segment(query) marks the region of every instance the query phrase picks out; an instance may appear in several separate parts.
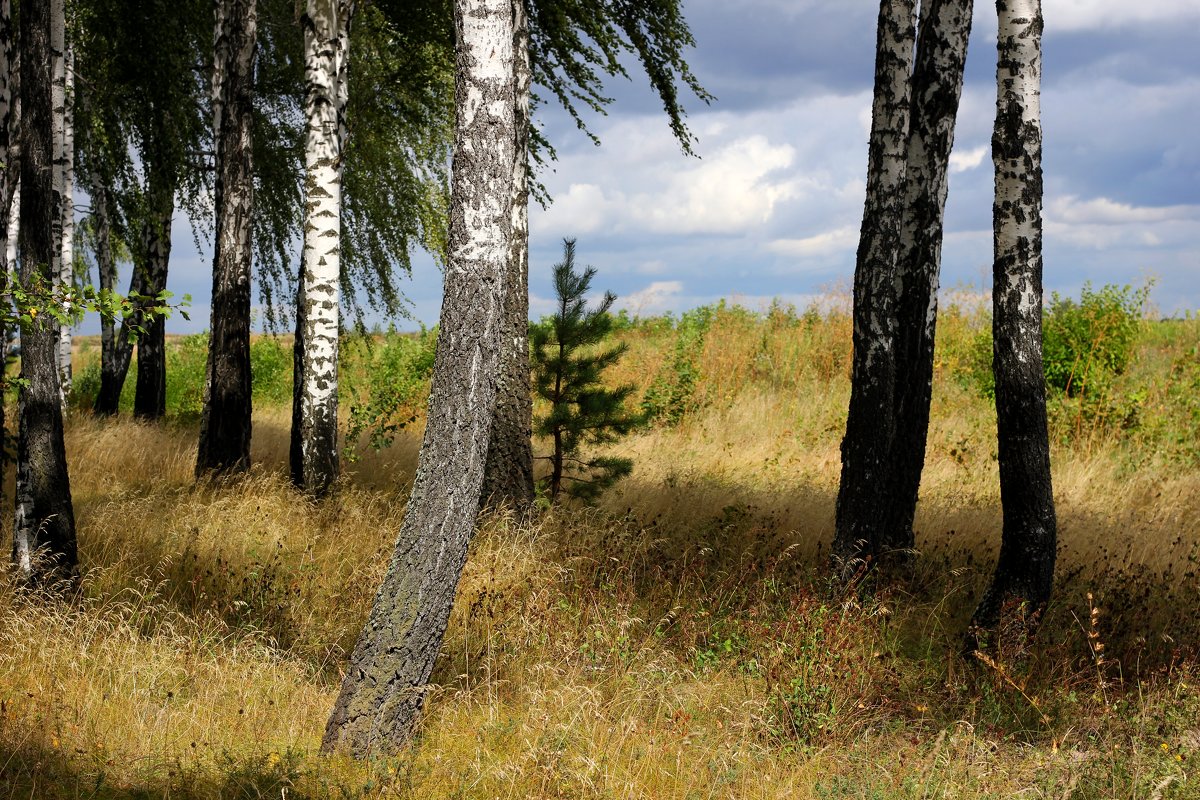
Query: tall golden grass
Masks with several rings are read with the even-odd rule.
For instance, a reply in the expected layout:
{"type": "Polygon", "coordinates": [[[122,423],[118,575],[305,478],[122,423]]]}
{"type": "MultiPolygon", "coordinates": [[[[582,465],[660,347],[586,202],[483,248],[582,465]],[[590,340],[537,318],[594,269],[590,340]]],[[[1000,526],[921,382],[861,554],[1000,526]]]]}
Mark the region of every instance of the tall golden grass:
{"type": "MultiPolygon", "coordinates": [[[[237,482],[194,484],[195,428],[70,416],[67,441],[85,577],[80,597],[67,600],[0,587],[0,797],[763,797],[1198,797],[1200,677],[1195,658],[1200,473],[1194,463],[1161,455],[1138,430],[1096,429],[1086,437],[1055,435],[1054,474],[1062,543],[1059,592],[1037,641],[985,664],[958,655],[961,629],[990,570],[1000,528],[993,411],[955,376],[981,312],[961,305],[943,314],[930,442],[918,521],[920,554],[905,574],[865,595],[841,595],[824,580],[848,387],[849,319],[839,311],[803,316],[718,309],[704,340],[693,407],[677,426],[645,429],[616,447],[635,460],[635,473],[591,508],[565,506],[520,517],[501,511],[481,518],[418,736],[399,758],[360,763],[315,754],[346,656],[364,619],[400,523],[419,441],[411,432],[386,451],[362,451],[332,500],[317,505],[294,492],[286,480],[287,409],[263,408],[255,417],[254,471],[237,482]]],[[[670,334],[642,327],[625,331],[631,349],[614,380],[646,383],[669,361],[670,334]]],[[[1194,320],[1167,337],[1146,334],[1137,368],[1163,378],[1198,339],[1194,320]]]]}

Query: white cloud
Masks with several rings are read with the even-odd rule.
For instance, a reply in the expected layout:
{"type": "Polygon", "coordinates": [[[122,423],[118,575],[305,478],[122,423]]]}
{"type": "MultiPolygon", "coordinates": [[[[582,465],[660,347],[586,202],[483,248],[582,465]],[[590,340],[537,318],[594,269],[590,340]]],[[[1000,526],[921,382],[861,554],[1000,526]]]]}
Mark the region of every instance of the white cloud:
{"type": "Polygon", "coordinates": [[[1091,30],[1122,27],[1132,23],[1159,23],[1184,24],[1190,20],[1200,19],[1200,4],[1194,0],[1142,0],[1132,3],[1127,0],[1044,0],[1043,13],[1048,30],[1091,30]]]}
{"type": "Polygon", "coordinates": [[[769,250],[785,255],[803,258],[823,257],[853,250],[857,246],[859,237],[859,228],[848,225],[803,238],[774,240],[767,245],[769,250]]]}
{"type": "Polygon", "coordinates": [[[961,173],[979,167],[988,151],[987,145],[982,145],[963,152],[959,151],[953,151],[949,158],[949,167],[951,173],[961,173]]]}
{"type": "Polygon", "coordinates": [[[1154,207],[1138,206],[1122,203],[1103,197],[1082,201],[1073,194],[1052,199],[1048,205],[1046,217],[1062,223],[1072,224],[1096,223],[1101,224],[1122,225],[1138,223],[1152,223],[1175,220],[1200,220],[1200,205],[1179,205],[1154,207]]]}
{"type": "Polygon", "coordinates": [[[684,284],[680,281],[657,281],[644,288],[619,298],[616,304],[617,308],[627,310],[635,316],[659,313],[674,306],[674,302],[682,293],[684,284]]]}
{"type": "Polygon", "coordinates": [[[1044,216],[1046,234],[1069,244],[1088,249],[1106,249],[1120,246],[1152,249],[1189,240],[1200,225],[1200,205],[1136,206],[1102,197],[1082,200],[1073,194],[1051,199],[1047,204],[1044,216]]]}
{"type": "MultiPolygon", "coordinates": [[[[774,145],[763,135],[756,134],[733,140],[699,160],[664,159],[633,146],[627,151],[651,157],[636,160],[621,177],[613,172],[590,183],[572,183],[545,212],[534,214],[531,224],[535,233],[563,233],[569,235],[601,231],[667,234],[732,234],[767,223],[780,202],[796,195],[797,184],[778,173],[794,165],[795,151],[790,145],[774,145]],[[631,175],[640,179],[635,186],[614,185],[619,176],[628,181],[631,175]]],[[[605,139],[619,140],[614,134],[605,134],[605,139]]]]}

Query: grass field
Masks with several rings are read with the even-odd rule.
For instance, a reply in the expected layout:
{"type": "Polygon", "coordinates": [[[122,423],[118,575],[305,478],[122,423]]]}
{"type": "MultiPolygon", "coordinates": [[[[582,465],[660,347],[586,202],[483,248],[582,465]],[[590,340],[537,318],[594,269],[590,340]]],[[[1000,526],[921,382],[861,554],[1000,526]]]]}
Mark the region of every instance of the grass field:
{"type": "MultiPolygon", "coordinates": [[[[71,604],[0,587],[0,797],[922,798],[927,797],[1200,798],[1200,577],[1200,319],[1139,324],[1132,363],[1097,396],[1052,399],[1052,447],[1061,544],[1056,597],[1038,636],[984,660],[960,655],[961,634],[992,567],[1001,529],[993,409],[979,385],[979,347],[987,316],[964,296],[942,314],[926,470],[917,522],[919,554],[903,574],[861,596],[837,593],[825,578],[849,385],[849,318],[835,301],[818,310],[711,308],[673,319],[625,322],[619,334],[631,347],[613,380],[634,382],[659,420],[615,448],[635,461],[634,473],[591,508],[560,506],[521,518],[495,513],[481,518],[418,736],[401,757],[357,763],[316,754],[345,658],[367,613],[400,523],[417,453],[428,339],[392,337],[346,347],[344,410],[358,406],[361,444],[336,497],[318,506],[292,491],[286,477],[290,350],[286,342],[257,341],[253,472],[230,485],[194,485],[196,342],[173,343],[171,420],[157,427],[71,414],[67,442],[84,573],[82,596],[71,604]],[[371,405],[385,383],[394,394],[384,412],[371,405]]],[[[95,347],[84,341],[79,357],[82,390],[95,347]]]]}

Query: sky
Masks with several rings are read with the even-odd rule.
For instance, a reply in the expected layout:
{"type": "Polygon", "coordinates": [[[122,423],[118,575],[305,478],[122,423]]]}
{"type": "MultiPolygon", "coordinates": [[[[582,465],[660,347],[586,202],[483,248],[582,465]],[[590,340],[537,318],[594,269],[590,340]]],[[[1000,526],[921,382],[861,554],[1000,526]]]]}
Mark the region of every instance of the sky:
{"type": "MultiPolygon", "coordinates": [[[[684,97],[698,158],[683,154],[647,81],[630,63],[631,80],[615,79],[605,87],[614,101],[606,115],[584,117],[602,144],[595,147],[559,109],[543,105],[537,120],[557,150],[559,159],[540,175],[554,202],[530,208],[531,315],[536,318],[553,310],[552,267],[561,257],[563,237],[577,238],[577,264],[596,267],[593,289],[617,293],[617,306],[642,315],[681,311],[724,298],[757,309],[778,298],[802,308],[823,293],[849,288],[863,207],[878,4],[872,0],[683,0],[696,44],[686,58],[702,85],[717,98],[709,105],[684,97]]],[[[1044,0],[1044,282],[1046,291],[1077,296],[1082,285],[1153,283],[1152,301],[1163,315],[1200,310],[1200,74],[1200,0],[1044,0]]],[[[995,4],[979,1],[976,9],[951,167],[942,273],[942,287],[985,291],[990,283],[992,174],[990,144],[995,98],[995,4]]],[[[187,221],[177,219],[170,288],[192,295],[192,321],[168,320],[169,332],[199,331],[207,327],[211,254],[195,247],[187,221]]],[[[436,322],[440,305],[441,273],[427,256],[418,255],[405,289],[413,318],[394,321],[402,329],[436,322]]]]}

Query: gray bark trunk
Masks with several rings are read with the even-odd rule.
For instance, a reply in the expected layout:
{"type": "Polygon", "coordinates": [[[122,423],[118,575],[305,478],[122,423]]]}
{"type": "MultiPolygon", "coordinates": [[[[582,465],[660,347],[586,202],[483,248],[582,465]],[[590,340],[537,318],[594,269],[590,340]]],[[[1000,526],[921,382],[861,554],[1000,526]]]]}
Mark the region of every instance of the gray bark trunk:
{"type": "Polygon", "coordinates": [[[998,0],[998,89],[997,112],[992,145],[995,170],[993,323],[999,466],[1003,524],[1001,549],[993,580],[976,611],[968,644],[975,647],[982,631],[995,629],[1010,615],[1026,629],[1036,624],[1050,597],[1056,553],[1056,521],[1051,480],[1041,339],[1042,307],[1042,194],[1040,98],[1042,16],[1040,0],[998,0]]]}
{"type": "MultiPolygon", "coordinates": [[[[88,189],[91,200],[95,231],[98,278],[101,291],[115,291],[116,265],[111,246],[111,222],[108,205],[108,191],[99,175],[93,171],[89,177],[90,185],[88,189]]],[[[120,386],[116,384],[118,374],[119,360],[115,321],[111,317],[101,316],[101,371],[100,388],[93,408],[96,413],[116,414],[120,391],[120,386]],[[112,398],[110,409],[107,398],[112,398]],[[107,401],[102,405],[101,398],[107,401]]]]}
{"type": "MultiPolygon", "coordinates": [[[[13,553],[16,570],[24,580],[36,584],[77,578],[77,546],[65,451],[56,354],[58,327],[51,314],[40,314],[31,322],[21,324],[22,376],[27,382],[20,390],[16,504],[13,553]]],[[[22,57],[21,91],[24,122],[21,129],[22,151],[21,170],[20,279],[30,289],[39,282],[49,286],[56,277],[51,268],[58,243],[52,234],[57,207],[55,202],[52,171],[53,145],[53,119],[51,81],[51,35],[55,20],[62,26],[63,0],[28,0],[22,4],[20,18],[22,57]]]]}
{"type": "Polygon", "coordinates": [[[222,0],[217,3],[214,42],[214,138],[216,142],[216,219],[210,335],[204,400],[196,467],[197,477],[209,472],[224,473],[249,469],[251,435],[250,296],[253,195],[252,124],[253,84],[257,37],[257,12],[255,0],[222,0]]]}
{"type": "Polygon", "coordinates": [[[323,751],[346,750],[355,758],[398,750],[412,733],[432,668],[438,655],[477,516],[495,395],[504,305],[505,272],[512,225],[512,177],[516,156],[513,111],[513,24],[511,0],[456,0],[456,132],[450,217],[449,254],[428,419],[412,495],[389,568],[352,656],[322,743],[323,751]]]}
{"type": "Polygon", "coordinates": [[[914,18],[915,0],[882,0],[879,10],[874,98],[868,163],[867,192],[855,270],[852,387],[846,433],[842,443],[842,471],[837,503],[834,554],[843,573],[854,574],[864,559],[875,560],[882,552],[886,514],[885,473],[895,422],[889,413],[894,389],[895,273],[901,233],[910,106],[909,86],[915,33],[914,18]]]}
{"type": "Polygon", "coordinates": [[[944,213],[948,189],[949,157],[952,149],[973,10],[973,0],[937,0],[926,4],[922,17],[912,80],[912,106],[908,144],[904,220],[897,270],[898,291],[894,417],[896,427],[890,457],[889,516],[885,521],[883,547],[893,551],[915,547],[913,524],[924,460],[930,409],[944,213]]]}
{"type": "Polygon", "coordinates": [[[339,309],[342,177],[347,130],[345,119],[348,88],[349,29],[355,4],[344,0],[309,0],[304,17],[307,133],[306,152],[306,197],[304,243],[298,292],[291,458],[292,479],[297,487],[320,497],[327,493],[338,476],[338,387],[339,309]]]}
{"type": "Polygon", "coordinates": [[[534,497],[532,446],[532,400],[528,336],[529,301],[528,284],[528,160],[531,84],[528,23],[524,0],[513,0],[514,30],[514,121],[517,137],[513,181],[512,236],[506,279],[505,302],[500,371],[498,375],[496,409],[492,424],[482,495],[485,502],[508,505],[520,509],[531,503],[534,497]]]}

